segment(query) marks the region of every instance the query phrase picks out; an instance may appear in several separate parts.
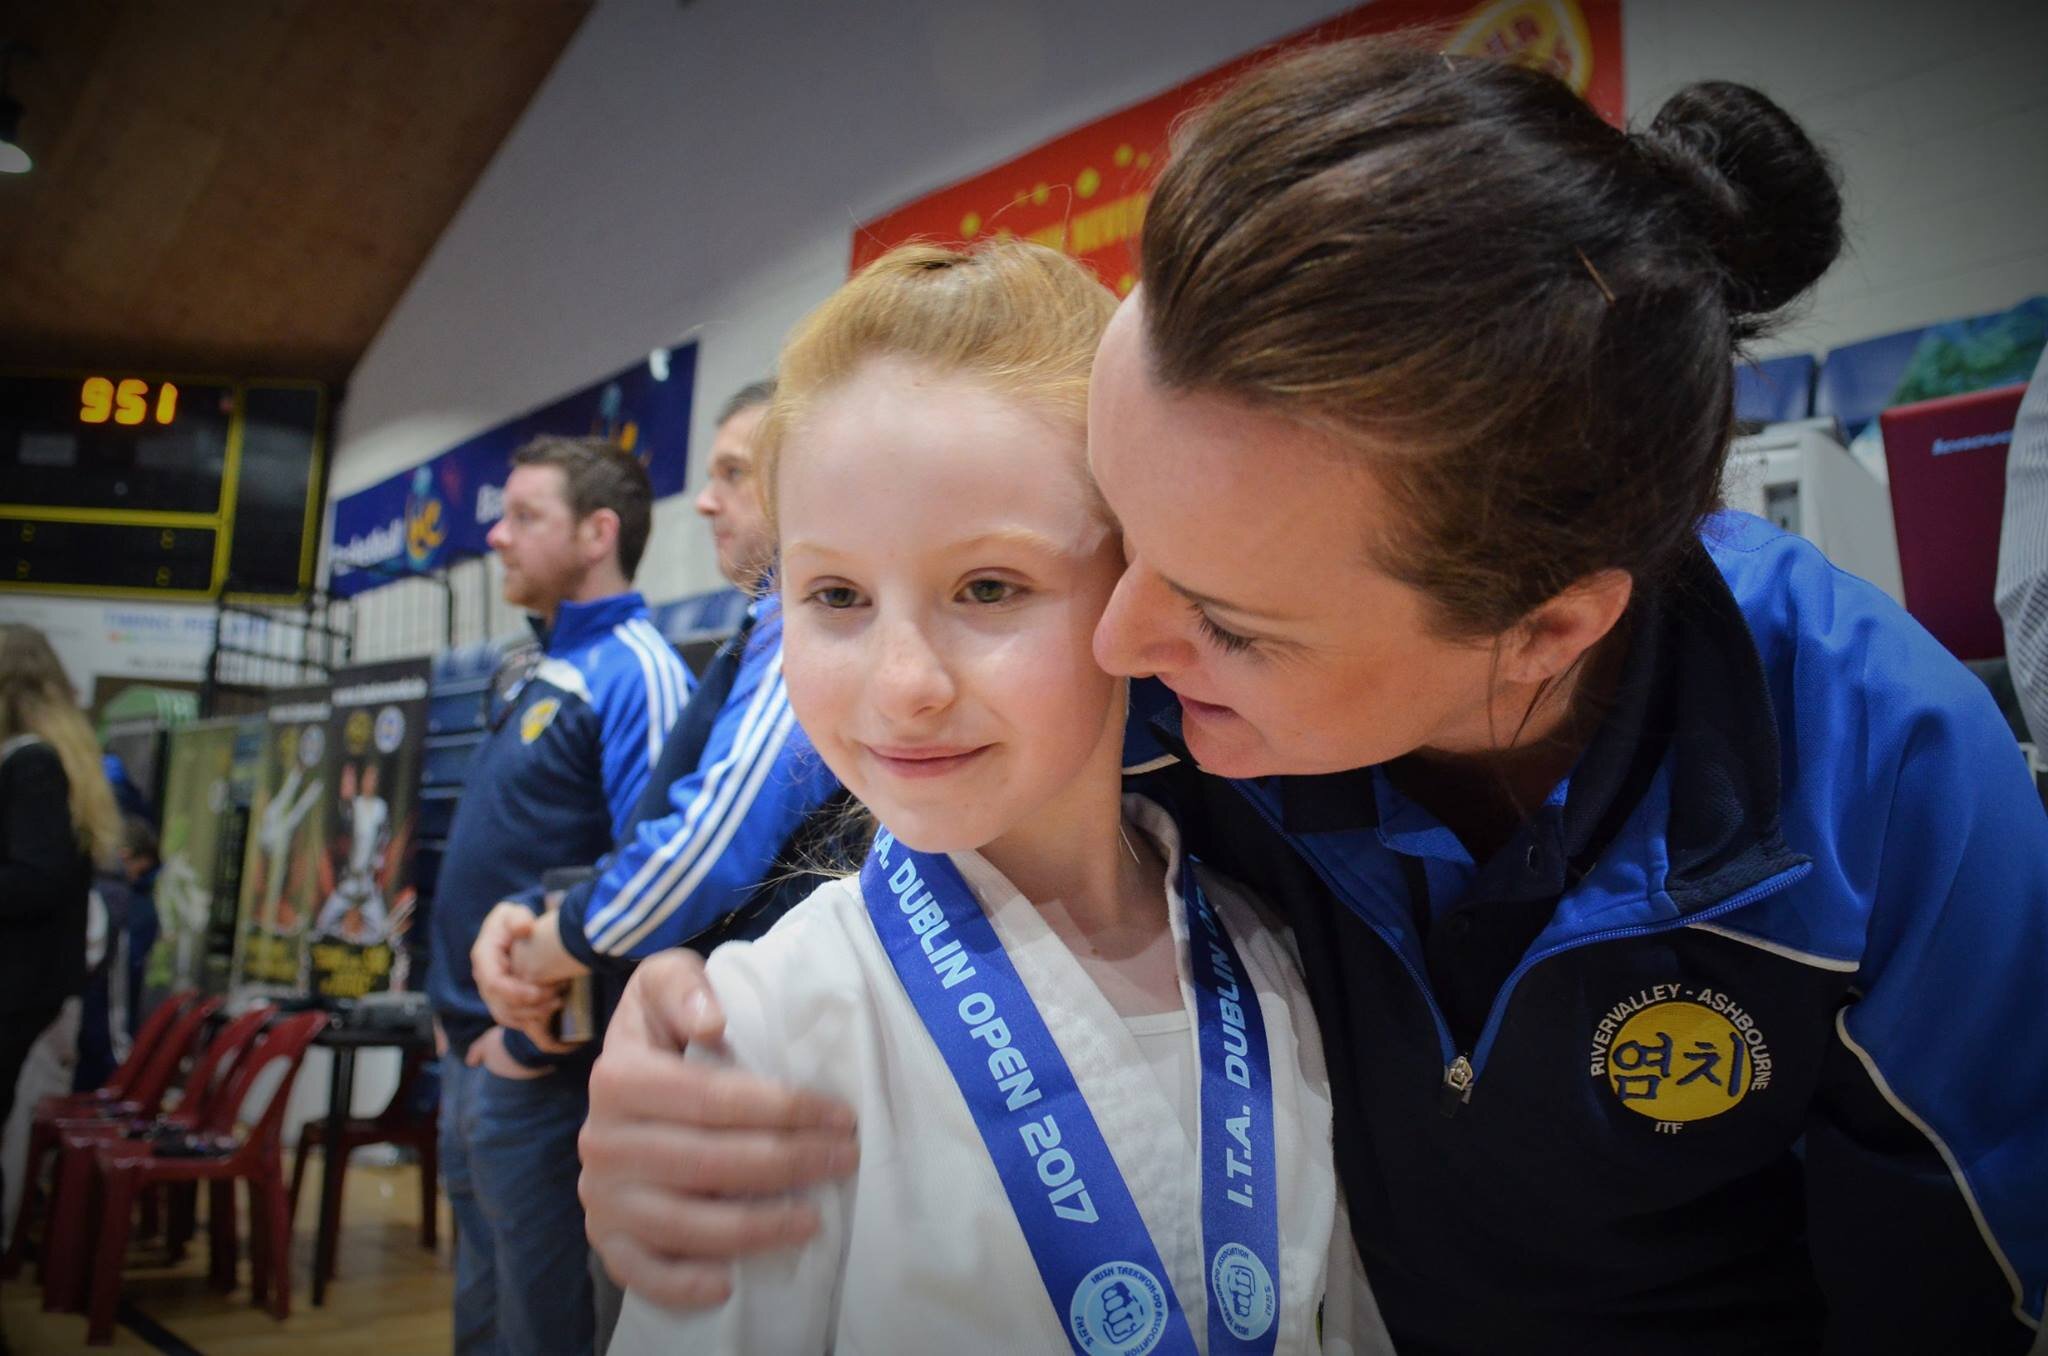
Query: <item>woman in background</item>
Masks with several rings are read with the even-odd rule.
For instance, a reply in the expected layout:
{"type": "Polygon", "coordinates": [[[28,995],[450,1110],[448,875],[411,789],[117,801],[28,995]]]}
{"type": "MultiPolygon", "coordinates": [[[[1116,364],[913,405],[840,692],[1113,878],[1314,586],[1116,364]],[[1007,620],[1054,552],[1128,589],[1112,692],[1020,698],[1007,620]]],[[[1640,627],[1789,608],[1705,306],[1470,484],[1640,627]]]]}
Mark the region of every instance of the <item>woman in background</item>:
{"type": "Polygon", "coordinates": [[[55,653],[41,632],[23,624],[0,624],[0,1127],[11,1116],[17,1080],[33,1043],[85,981],[88,901],[96,861],[116,863],[121,847],[122,821],[102,766],[100,750],[55,653]]]}

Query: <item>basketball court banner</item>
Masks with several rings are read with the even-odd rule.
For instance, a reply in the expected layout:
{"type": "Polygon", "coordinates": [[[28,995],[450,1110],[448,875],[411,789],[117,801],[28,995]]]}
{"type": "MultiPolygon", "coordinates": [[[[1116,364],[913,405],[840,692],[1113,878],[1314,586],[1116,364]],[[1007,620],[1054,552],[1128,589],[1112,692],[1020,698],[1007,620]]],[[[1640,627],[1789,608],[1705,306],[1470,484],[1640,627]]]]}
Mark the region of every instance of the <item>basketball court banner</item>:
{"type": "Polygon", "coordinates": [[[1057,248],[1089,263],[1104,283],[1126,295],[1138,277],[1137,242],[1152,184],[1165,161],[1174,120],[1216,94],[1228,81],[1277,52],[1353,37],[1404,30],[1424,31],[1447,52],[1495,56],[1554,71],[1612,123],[1624,119],[1620,0],[1497,0],[1476,5],[1460,0],[1379,0],[1316,25],[1053,139],[997,167],[939,190],[862,225],[854,232],[851,264],[855,271],[893,246],[918,237],[948,242],[1017,235],[1057,248]]]}
{"type": "Polygon", "coordinates": [[[652,352],[646,359],[461,442],[420,465],[335,500],[328,588],[345,598],[405,578],[430,573],[460,559],[486,554],[488,533],[502,515],[503,492],[517,448],[540,434],[605,437],[635,455],[647,470],[655,499],[673,496],[684,488],[697,348],[694,342],[652,352]]]}
{"type": "Polygon", "coordinates": [[[325,740],[325,850],[318,857],[317,907],[306,930],[312,993],[322,999],[346,999],[411,987],[406,939],[414,921],[413,841],[426,722],[429,660],[421,659],[344,668],[333,675],[325,740]]]}

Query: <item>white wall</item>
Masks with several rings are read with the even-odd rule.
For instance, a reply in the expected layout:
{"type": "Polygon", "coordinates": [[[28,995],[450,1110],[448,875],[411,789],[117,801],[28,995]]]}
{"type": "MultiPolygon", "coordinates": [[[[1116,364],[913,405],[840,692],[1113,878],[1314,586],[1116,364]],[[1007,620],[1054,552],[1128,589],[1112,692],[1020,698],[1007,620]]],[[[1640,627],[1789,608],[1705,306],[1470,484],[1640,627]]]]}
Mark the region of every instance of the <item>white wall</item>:
{"type": "MultiPolygon", "coordinates": [[[[345,494],[689,333],[702,338],[691,485],[696,485],[712,412],[728,392],[768,368],[784,331],[844,277],[853,224],[1350,5],[1328,0],[1035,0],[895,0],[889,5],[787,0],[600,0],[365,356],[344,402],[331,485],[345,494]]],[[[2048,287],[2048,66],[2048,7],[2037,0],[1627,0],[1624,27],[1630,110],[1645,119],[1676,85],[1710,76],[1748,80],[1773,93],[1840,155],[1848,174],[1854,251],[1821,286],[1810,318],[1767,350],[1810,349],[2008,304],[2048,287]]],[[[642,586],[656,599],[717,585],[711,551],[683,496],[662,503],[642,586]]]]}
{"type": "Polygon", "coordinates": [[[1624,12],[1626,78],[1631,116],[1646,123],[1669,93],[1688,81],[1717,78],[1753,84],[1784,104],[1839,161],[1845,174],[1850,250],[1816,289],[1804,320],[1761,347],[1762,353],[1812,351],[1942,320],[1998,310],[2048,289],[2048,3],[2028,0],[1627,0],[1624,12]]]}
{"type": "MultiPolygon", "coordinates": [[[[1201,1],[895,0],[886,5],[787,0],[600,0],[364,357],[343,403],[331,483],[336,494],[359,488],[689,333],[702,338],[690,477],[694,493],[717,404],[770,367],[784,332],[844,278],[855,224],[1350,5],[1344,0],[1201,1]]],[[[682,496],[660,504],[642,590],[658,600],[720,585],[710,545],[682,496]]]]}
{"type": "Polygon", "coordinates": [[[159,678],[195,682],[203,680],[214,643],[215,611],[210,605],[158,603],[30,595],[0,596],[0,621],[35,626],[47,636],[81,701],[90,702],[96,676],[159,678]]]}

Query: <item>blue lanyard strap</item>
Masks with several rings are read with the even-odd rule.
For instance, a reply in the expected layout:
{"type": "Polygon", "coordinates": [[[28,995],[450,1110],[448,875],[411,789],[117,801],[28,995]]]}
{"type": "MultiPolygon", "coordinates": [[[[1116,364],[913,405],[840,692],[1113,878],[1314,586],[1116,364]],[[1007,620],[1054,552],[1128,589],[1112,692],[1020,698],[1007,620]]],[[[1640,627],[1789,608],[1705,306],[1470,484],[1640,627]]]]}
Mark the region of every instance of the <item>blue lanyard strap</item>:
{"type": "MultiPolygon", "coordinates": [[[[861,870],[861,888],[880,941],[968,1104],[1074,1352],[1087,1356],[1139,1356],[1153,1352],[1193,1353],[1195,1342],[1158,1252],[1082,1093],[1038,1009],[965,881],[946,857],[905,849],[884,829],[861,870]]],[[[1209,1266],[1211,1352],[1270,1352],[1277,1332],[1279,1274],[1270,1067],[1261,1014],[1235,951],[1200,892],[1190,863],[1182,878],[1189,911],[1203,1068],[1201,1149],[1204,1168],[1204,1250],[1209,1266]]]]}
{"type": "Polygon", "coordinates": [[[1277,1335],[1280,1272],[1277,1231],[1277,1194],[1270,1053],[1261,1007],[1244,966],[1199,883],[1194,858],[1184,857],[1180,888],[1186,905],[1202,1067],[1200,1090],[1203,1239],[1209,1294],[1208,1346],[1210,1353],[1270,1353],[1277,1335]]]}

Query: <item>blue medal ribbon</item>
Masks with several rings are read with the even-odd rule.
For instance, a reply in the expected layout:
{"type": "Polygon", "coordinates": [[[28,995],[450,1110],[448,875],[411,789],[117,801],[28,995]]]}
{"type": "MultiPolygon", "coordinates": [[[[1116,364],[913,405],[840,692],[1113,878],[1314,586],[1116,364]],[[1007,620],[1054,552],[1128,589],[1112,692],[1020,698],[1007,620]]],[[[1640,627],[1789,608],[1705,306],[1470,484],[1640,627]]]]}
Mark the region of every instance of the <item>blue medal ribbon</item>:
{"type": "MultiPolygon", "coordinates": [[[[1066,1061],[980,905],[949,859],[904,848],[884,829],[860,872],[864,901],[892,964],[956,1081],[1001,1179],[1073,1351],[1083,1356],[1138,1356],[1196,1352],[1192,1332],[1144,1221],[1066,1061]]],[[[1192,859],[1185,859],[1181,881],[1188,917],[1202,1067],[1200,1144],[1210,1352],[1271,1352],[1277,1333],[1280,1282],[1270,1060],[1260,1008],[1234,947],[1199,887],[1192,859]]]]}

